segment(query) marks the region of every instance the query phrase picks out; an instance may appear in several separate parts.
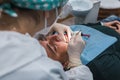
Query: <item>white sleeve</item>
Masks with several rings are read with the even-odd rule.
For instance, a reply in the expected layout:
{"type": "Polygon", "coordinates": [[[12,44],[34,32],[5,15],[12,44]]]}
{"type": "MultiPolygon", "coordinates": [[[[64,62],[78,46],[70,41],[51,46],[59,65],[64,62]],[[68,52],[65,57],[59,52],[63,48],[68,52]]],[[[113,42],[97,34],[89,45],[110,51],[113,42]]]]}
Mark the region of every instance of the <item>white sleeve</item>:
{"type": "Polygon", "coordinates": [[[84,65],[80,65],[80,66],[73,68],[68,71],[66,71],[66,73],[69,78],[69,80],[93,80],[93,77],[92,73],[88,67],[84,65]]]}
{"type": "Polygon", "coordinates": [[[100,22],[101,25],[104,26],[104,22],[100,22]]]}
{"type": "Polygon", "coordinates": [[[52,60],[46,57],[41,57],[40,59],[33,61],[29,63],[24,66],[20,67],[20,68],[15,70],[15,71],[10,72],[10,73],[5,75],[1,77],[0,76],[0,80],[68,80],[68,78],[67,78],[65,73],[62,68],[63,68],[62,65],[59,64],[61,63],[55,62],[52,60]]]}
{"type": "Polygon", "coordinates": [[[2,32],[1,30],[0,35],[2,38],[0,40],[0,80],[68,80],[63,69],[63,66],[58,62],[47,57],[47,54],[45,50],[39,43],[36,39],[32,38],[31,37],[27,35],[28,36],[15,32],[2,32]]]}

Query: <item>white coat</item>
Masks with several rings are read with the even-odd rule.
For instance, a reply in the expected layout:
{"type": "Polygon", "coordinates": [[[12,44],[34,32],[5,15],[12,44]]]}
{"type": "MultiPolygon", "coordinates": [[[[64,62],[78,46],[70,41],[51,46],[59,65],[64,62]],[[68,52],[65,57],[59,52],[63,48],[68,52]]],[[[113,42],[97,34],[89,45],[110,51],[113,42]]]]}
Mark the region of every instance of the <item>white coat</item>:
{"type": "Polygon", "coordinates": [[[36,39],[34,39],[29,36],[20,34],[21,33],[5,31],[0,31],[0,80],[68,80],[63,70],[63,68],[62,66],[59,62],[55,61],[51,60],[53,59],[48,58],[45,50],[39,43],[36,39]]]}

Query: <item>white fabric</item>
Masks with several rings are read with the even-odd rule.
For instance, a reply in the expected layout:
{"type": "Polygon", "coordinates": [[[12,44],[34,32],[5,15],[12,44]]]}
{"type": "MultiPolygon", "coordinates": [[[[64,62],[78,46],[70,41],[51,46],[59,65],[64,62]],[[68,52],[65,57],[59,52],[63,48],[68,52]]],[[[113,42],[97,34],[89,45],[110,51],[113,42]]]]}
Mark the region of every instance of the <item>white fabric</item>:
{"type": "MultiPolygon", "coordinates": [[[[77,10],[78,13],[80,14],[88,13],[90,9],[91,10],[92,7],[93,7],[93,4],[95,1],[94,1],[93,0],[91,1],[91,0],[69,0],[65,6],[63,7],[61,14],[60,14],[60,18],[59,19],[63,19],[70,15],[69,14],[71,14],[71,11],[73,13],[73,9],[75,11],[77,10]],[[78,11],[80,11],[78,12],[78,11]],[[79,12],[80,12],[80,13],[79,12]]],[[[74,16],[76,16],[75,14],[74,16]]],[[[76,12],[75,13],[76,13],[76,12]]]]}
{"type": "Polygon", "coordinates": [[[92,8],[93,6],[93,2],[90,0],[71,0],[70,5],[71,3],[72,9],[71,14],[76,17],[79,17],[77,16],[81,17],[86,16],[92,8]]]}
{"type": "Polygon", "coordinates": [[[70,0],[69,2],[71,5],[73,9],[73,10],[82,11],[86,11],[90,10],[93,6],[93,2],[90,0],[70,0]]]}
{"type": "Polygon", "coordinates": [[[113,9],[120,8],[120,0],[100,0],[101,2],[100,7],[104,9],[113,9]]]}
{"type": "Polygon", "coordinates": [[[96,3],[100,1],[101,0],[90,0],[94,3],[96,3]]]}
{"type": "Polygon", "coordinates": [[[69,78],[69,80],[93,80],[93,76],[90,70],[87,66],[83,65],[81,65],[81,66],[70,69],[72,70],[66,71],[66,73],[69,78]]]}
{"type": "Polygon", "coordinates": [[[72,7],[69,2],[68,0],[67,4],[63,5],[65,6],[63,7],[59,17],[59,19],[63,19],[69,16],[70,12],[71,14],[72,7]]]}
{"type": "Polygon", "coordinates": [[[63,68],[61,64],[55,61],[54,61],[47,57],[46,53],[43,47],[39,45],[39,42],[35,39],[34,39],[27,35],[23,35],[19,33],[15,32],[1,31],[0,34],[0,67],[0,80],[68,80],[62,68],[63,68]]]}

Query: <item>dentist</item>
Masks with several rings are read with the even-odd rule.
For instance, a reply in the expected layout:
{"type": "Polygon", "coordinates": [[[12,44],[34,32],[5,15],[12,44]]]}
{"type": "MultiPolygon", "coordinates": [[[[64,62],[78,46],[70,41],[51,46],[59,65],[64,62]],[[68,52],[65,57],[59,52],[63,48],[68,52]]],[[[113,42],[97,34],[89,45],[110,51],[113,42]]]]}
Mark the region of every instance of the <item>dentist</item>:
{"type": "MultiPolygon", "coordinates": [[[[60,6],[62,6],[68,1],[66,0],[5,0],[5,2],[3,1],[0,2],[0,48],[0,80],[68,80],[70,79],[65,73],[63,69],[63,67],[59,62],[52,59],[48,57],[46,52],[44,48],[41,46],[37,40],[31,37],[32,36],[38,31],[44,27],[41,26],[45,26],[45,28],[48,26],[52,25],[54,21],[57,17],[59,12],[60,6]],[[56,13],[56,16],[53,14],[56,13]]],[[[83,73],[83,77],[87,78],[85,79],[88,80],[92,80],[92,74],[89,76],[85,77],[83,73]]],[[[73,75],[75,67],[73,68],[71,72],[73,75]]],[[[77,42],[80,42],[78,38],[76,43],[77,45],[77,42]]],[[[74,46],[76,45],[71,44],[70,47],[74,46]]],[[[88,67],[86,70],[89,71],[88,67]]],[[[78,76],[81,78],[78,74],[77,76],[78,76]]],[[[75,80],[78,79],[77,77],[75,80]]],[[[74,43],[74,38],[73,41],[74,43]]],[[[85,45],[80,45],[83,46],[85,45]]]]}
{"type": "MultiPolygon", "coordinates": [[[[68,78],[65,73],[61,64],[57,61],[55,61],[49,58],[46,53],[45,49],[41,46],[37,40],[31,37],[36,32],[43,28],[40,26],[45,26],[44,21],[48,21],[47,20],[43,18],[48,18],[46,15],[47,13],[45,12],[53,13],[57,10],[54,9],[63,5],[66,3],[66,0],[62,1],[62,0],[38,0],[11,0],[9,1],[5,0],[5,2],[1,1],[0,4],[0,45],[0,80],[68,80],[68,78]]],[[[54,14],[50,15],[53,16],[53,20],[51,19],[52,21],[49,20],[48,23],[50,23],[50,25],[55,18],[54,14]]]]}

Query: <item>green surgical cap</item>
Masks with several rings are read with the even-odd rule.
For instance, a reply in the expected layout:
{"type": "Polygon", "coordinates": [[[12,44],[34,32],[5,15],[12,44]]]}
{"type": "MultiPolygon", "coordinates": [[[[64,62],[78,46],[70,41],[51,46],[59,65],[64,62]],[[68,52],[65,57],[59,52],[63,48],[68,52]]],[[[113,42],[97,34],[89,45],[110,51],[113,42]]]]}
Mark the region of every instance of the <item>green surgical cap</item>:
{"type": "Polygon", "coordinates": [[[59,7],[63,5],[68,1],[66,0],[12,0],[12,3],[17,6],[23,8],[25,8],[37,10],[49,10],[53,9],[57,7],[59,7]]]}
{"type": "MultiPolygon", "coordinates": [[[[68,0],[11,0],[11,3],[16,6],[19,7],[28,9],[39,10],[48,11],[58,7],[62,6],[67,3],[68,0]]],[[[0,5],[0,10],[2,10],[6,13],[14,17],[15,15],[16,17],[16,13],[11,9],[11,5],[9,3],[5,3],[0,5]]]]}

